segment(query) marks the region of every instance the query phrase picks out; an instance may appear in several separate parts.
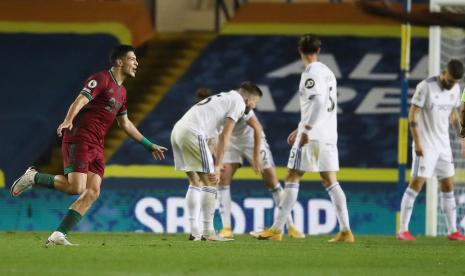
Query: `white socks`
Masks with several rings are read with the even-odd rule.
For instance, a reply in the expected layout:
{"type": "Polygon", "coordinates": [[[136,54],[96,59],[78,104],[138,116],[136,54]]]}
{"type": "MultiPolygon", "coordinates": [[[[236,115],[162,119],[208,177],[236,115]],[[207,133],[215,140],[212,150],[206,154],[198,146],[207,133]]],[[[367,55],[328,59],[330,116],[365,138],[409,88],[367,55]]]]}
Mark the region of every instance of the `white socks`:
{"type": "Polygon", "coordinates": [[[449,234],[456,232],[457,232],[457,228],[456,223],[457,220],[456,205],[454,194],[453,192],[442,192],[441,195],[441,208],[445,215],[449,234]]]}
{"type": "Polygon", "coordinates": [[[272,227],[271,228],[275,230],[282,231],[284,224],[286,220],[289,216],[294,206],[297,199],[299,188],[299,183],[286,183],[284,191],[281,200],[279,208],[278,214],[272,227]]]}
{"type": "Polygon", "coordinates": [[[419,193],[414,190],[409,188],[407,188],[404,193],[401,201],[400,220],[400,227],[399,232],[402,233],[409,230],[408,229],[408,228],[411,216],[413,210],[413,206],[416,198],[418,194],[419,193]]]}
{"type": "Polygon", "coordinates": [[[200,206],[201,208],[200,202],[201,188],[195,186],[189,185],[188,192],[187,190],[186,197],[186,204],[190,229],[190,233],[195,236],[200,234],[198,222],[200,211],[200,206]]]}
{"type": "MultiPolygon", "coordinates": [[[[269,190],[272,195],[273,200],[275,204],[276,208],[279,208],[282,198],[283,194],[283,190],[280,183],[278,182],[273,189],[269,189],[269,190]]],[[[291,214],[290,213],[286,220],[286,224],[287,228],[293,228],[294,226],[293,220],[291,214]]]]}
{"type": "Polygon", "coordinates": [[[214,229],[213,224],[214,213],[216,208],[217,192],[216,187],[208,186],[204,186],[201,190],[201,210],[203,222],[203,235],[207,236],[211,234],[210,231],[214,229]]]}
{"type": "Polygon", "coordinates": [[[336,182],[326,189],[328,193],[335,208],[337,217],[339,224],[340,231],[346,231],[350,230],[349,222],[349,218],[347,206],[346,197],[343,191],[338,182],[336,182]]]}
{"type": "Polygon", "coordinates": [[[222,223],[223,228],[231,228],[231,199],[230,186],[228,185],[226,186],[220,186],[218,189],[218,193],[219,207],[222,223]]]}

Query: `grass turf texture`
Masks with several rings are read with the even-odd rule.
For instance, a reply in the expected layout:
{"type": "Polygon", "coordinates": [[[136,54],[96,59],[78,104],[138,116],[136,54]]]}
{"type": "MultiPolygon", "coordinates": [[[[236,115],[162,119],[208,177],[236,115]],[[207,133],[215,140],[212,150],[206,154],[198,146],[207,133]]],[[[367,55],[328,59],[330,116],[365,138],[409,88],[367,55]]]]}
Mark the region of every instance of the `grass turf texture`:
{"type": "Polygon", "coordinates": [[[189,242],[186,235],[177,234],[107,233],[72,233],[69,237],[71,242],[81,244],[75,247],[58,247],[44,248],[44,242],[50,233],[18,232],[0,232],[0,275],[189,275],[322,275],[412,275],[465,275],[465,242],[450,242],[444,238],[430,238],[420,237],[416,242],[401,242],[390,236],[357,236],[356,244],[330,244],[326,242],[331,236],[314,236],[301,240],[293,240],[286,237],[283,242],[259,241],[245,235],[237,236],[234,242],[189,242]]]}

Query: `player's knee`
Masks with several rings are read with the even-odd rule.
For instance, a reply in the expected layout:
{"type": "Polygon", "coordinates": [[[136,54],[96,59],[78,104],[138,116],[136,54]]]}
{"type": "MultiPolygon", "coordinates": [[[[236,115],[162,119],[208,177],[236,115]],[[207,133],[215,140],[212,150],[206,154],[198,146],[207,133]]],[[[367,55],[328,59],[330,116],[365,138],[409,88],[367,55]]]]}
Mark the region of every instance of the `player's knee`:
{"type": "Polygon", "coordinates": [[[85,190],[85,183],[75,182],[70,182],[70,185],[67,191],[68,194],[71,195],[81,195],[85,190]]]}
{"type": "Polygon", "coordinates": [[[92,189],[87,189],[86,192],[86,196],[89,200],[93,202],[93,201],[97,200],[100,194],[100,189],[96,188],[90,188],[92,189]]]}
{"type": "Polygon", "coordinates": [[[420,192],[426,180],[425,178],[416,177],[412,177],[412,178],[409,184],[409,188],[415,190],[416,192],[420,192]]]}
{"type": "Polygon", "coordinates": [[[300,181],[301,176],[297,171],[291,170],[290,170],[286,176],[285,179],[286,182],[291,183],[296,183],[300,181]]]}
{"type": "Polygon", "coordinates": [[[329,180],[324,178],[322,178],[321,181],[322,181],[322,185],[326,188],[330,187],[333,183],[329,180]]]}
{"type": "Polygon", "coordinates": [[[231,178],[230,180],[229,178],[222,175],[220,177],[219,186],[229,186],[231,182],[231,178]]]}

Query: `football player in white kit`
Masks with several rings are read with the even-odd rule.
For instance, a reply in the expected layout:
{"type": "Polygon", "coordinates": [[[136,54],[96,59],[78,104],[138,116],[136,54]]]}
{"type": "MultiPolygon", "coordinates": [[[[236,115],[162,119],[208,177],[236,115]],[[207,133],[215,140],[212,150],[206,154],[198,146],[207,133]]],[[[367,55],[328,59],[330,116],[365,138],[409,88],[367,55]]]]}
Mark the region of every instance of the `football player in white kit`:
{"type": "Polygon", "coordinates": [[[340,232],[329,242],[354,242],[354,238],[349,225],[349,218],[345,195],[336,178],[336,173],[339,169],[337,142],[337,83],[333,72],[324,64],[318,61],[321,44],[320,39],[313,35],[308,34],[302,36],[299,41],[298,48],[301,58],[305,65],[305,70],[302,74],[299,87],[300,99],[301,119],[297,129],[289,135],[288,142],[292,147],[288,163],[288,172],[285,178],[285,187],[282,201],[276,218],[272,226],[255,236],[260,239],[282,240],[282,229],[286,219],[289,215],[297,199],[300,179],[307,172],[319,172],[323,186],[325,187],[335,208],[336,214],[339,224],[340,232]]]}
{"type": "MultiPolygon", "coordinates": [[[[226,152],[224,158],[224,170],[222,170],[219,185],[218,193],[219,206],[223,227],[219,235],[225,238],[232,238],[233,234],[231,226],[231,200],[230,185],[233,177],[238,168],[242,166],[244,157],[251,164],[254,171],[261,174],[263,180],[271,193],[276,206],[279,206],[282,196],[283,190],[276,175],[275,166],[271,152],[261,125],[253,110],[243,116],[236,124],[233,130],[230,146],[226,152]]],[[[286,222],[289,236],[293,238],[305,238],[305,235],[294,226],[292,217],[290,214],[286,222]]]]}
{"type": "Polygon", "coordinates": [[[401,202],[400,221],[400,227],[397,240],[415,240],[408,229],[415,199],[422,188],[427,178],[437,177],[441,185],[440,205],[445,215],[449,234],[447,236],[449,240],[465,240],[465,236],[458,232],[456,224],[457,219],[455,198],[453,193],[454,187],[454,176],[455,172],[449,134],[449,126],[450,118],[457,121],[458,117],[456,110],[460,105],[460,89],[458,83],[463,75],[464,69],[462,63],[457,60],[451,60],[439,76],[431,77],[419,83],[413,96],[408,117],[413,141],[411,178],[409,185],[405,191],[401,202]]]}
{"type": "Polygon", "coordinates": [[[186,196],[187,208],[190,226],[191,238],[197,240],[201,238],[209,240],[219,240],[215,233],[212,233],[213,225],[213,217],[216,206],[217,192],[217,185],[219,181],[220,171],[223,165],[224,152],[228,147],[232,131],[236,122],[242,115],[255,107],[262,95],[261,90],[254,84],[250,82],[243,82],[238,91],[224,92],[211,96],[191,107],[175,125],[171,134],[171,140],[176,170],[186,171],[190,184],[186,196]],[[220,131],[214,159],[206,140],[216,137],[220,131]],[[198,225],[200,209],[202,213],[203,229],[201,234],[198,225]]]}

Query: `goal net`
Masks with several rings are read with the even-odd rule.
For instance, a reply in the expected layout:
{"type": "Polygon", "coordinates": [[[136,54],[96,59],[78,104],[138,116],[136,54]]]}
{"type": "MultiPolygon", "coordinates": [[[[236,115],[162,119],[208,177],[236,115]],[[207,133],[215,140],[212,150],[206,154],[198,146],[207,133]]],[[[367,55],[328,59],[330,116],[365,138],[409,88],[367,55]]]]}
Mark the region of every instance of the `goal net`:
{"type": "MultiPolygon", "coordinates": [[[[461,61],[465,64],[465,28],[453,27],[439,26],[431,26],[429,40],[429,75],[435,75],[439,74],[441,69],[452,59],[457,59],[461,61]]],[[[456,170],[455,181],[456,186],[454,192],[457,204],[457,226],[463,233],[465,229],[465,158],[462,154],[462,140],[454,128],[450,128],[451,145],[453,153],[455,166],[456,170]]],[[[432,236],[441,235],[447,235],[447,226],[445,217],[440,207],[440,187],[435,179],[430,179],[427,184],[426,217],[426,235],[432,236]]],[[[459,14],[465,16],[465,1],[461,0],[431,0],[430,5],[431,11],[438,11],[459,14]]],[[[460,84],[462,90],[464,86],[463,80],[460,84]]]]}

